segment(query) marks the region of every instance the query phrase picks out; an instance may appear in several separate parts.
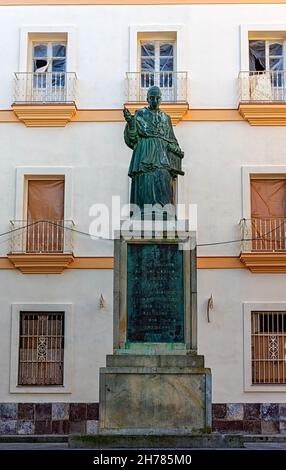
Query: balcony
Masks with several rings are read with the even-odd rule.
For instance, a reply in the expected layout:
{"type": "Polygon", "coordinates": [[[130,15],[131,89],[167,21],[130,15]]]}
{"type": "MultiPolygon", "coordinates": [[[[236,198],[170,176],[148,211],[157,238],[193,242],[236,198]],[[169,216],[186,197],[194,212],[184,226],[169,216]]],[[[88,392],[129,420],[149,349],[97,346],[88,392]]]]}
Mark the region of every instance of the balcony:
{"type": "Polygon", "coordinates": [[[187,86],[188,82],[187,77],[187,72],[182,72],[163,71],[159,72],[128,72],[126,75],[126,89],[127,99],[126,106],[132,114],[137,110],[143,107],[147,102],[147,92],[150,87],[155,85],[160,87],[162,94],[162,102],[161,109],[170,115],[173,125],[176,125],[182,118],[189,108],[187,100],[187,86]]]}
{"type": "Polygon", "coordinates": [[[24,73],[15,73],[15,91],[14,102],[12,107],[19,120],[25,123],[26,127],[64,127],[69,122],[76,113],[76,86],[77,78],[75,73],[69,72],[48,72],[40,73],[36,72],[32,73],[28,72],[24,73]]]}
{"type": "Polygon", "coordinates": [[[62,272],[73,260],[73,247],[72,243],[73,239],[73,233],[72,229],[74,225],[72,221],[60,220],[40,220],[36,221],[19,220],[15,221],[11,221],[11,251],[8,255],[9,260],[23,273],[30,274],[57,274],[62,272]]]}
{"type": "Polygon", "coordinates": [[[240,223],[242,244],[241,249],[240,259],[250,271],[257,273],[286,273],[286,218],[270,218],[262,218],[242,219],[240,223]]]}
{"type": "Polygon", "coordinates": [[[269,71],[255,72],[250,71],[244,72],[240,72],[239,77],[239,111],[243,118],[248,121],[251,125],[258,126],[282,126],[286,125],[286,71],[274,70],[269,71]]]}

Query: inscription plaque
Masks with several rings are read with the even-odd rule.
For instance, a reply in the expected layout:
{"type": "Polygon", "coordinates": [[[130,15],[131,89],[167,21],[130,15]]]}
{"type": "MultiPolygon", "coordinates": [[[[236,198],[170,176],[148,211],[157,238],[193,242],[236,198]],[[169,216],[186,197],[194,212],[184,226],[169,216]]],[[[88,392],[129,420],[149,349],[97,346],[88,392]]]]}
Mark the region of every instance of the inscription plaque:
{"type": "Polygon", "coordinates": [[[127,252],[127,342],[171,343],[184,342],[184,288],[183,265],[183,251],[179,249],[178,244],[158,243],[147,244],[141,243],[128,243],[127,252]]]}

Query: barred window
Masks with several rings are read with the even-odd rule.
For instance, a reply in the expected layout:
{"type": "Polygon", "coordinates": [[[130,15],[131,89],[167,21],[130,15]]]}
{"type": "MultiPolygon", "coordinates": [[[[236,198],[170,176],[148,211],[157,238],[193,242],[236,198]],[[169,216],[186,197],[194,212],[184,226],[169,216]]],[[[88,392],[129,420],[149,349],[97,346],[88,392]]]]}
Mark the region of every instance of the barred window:
{"type": "Polygon", "coordinates": [[[64,312],[20,312],[19,364],[18,385],[63,385],[64,345],[64,312]]]}
{"type": "Polygon", "coordinates": [[[253,311],[251,315],[251,338],[252,360],[252,384],[286,384],[286,312],[278,311],[265,311],[263,312],[253,311]]]}

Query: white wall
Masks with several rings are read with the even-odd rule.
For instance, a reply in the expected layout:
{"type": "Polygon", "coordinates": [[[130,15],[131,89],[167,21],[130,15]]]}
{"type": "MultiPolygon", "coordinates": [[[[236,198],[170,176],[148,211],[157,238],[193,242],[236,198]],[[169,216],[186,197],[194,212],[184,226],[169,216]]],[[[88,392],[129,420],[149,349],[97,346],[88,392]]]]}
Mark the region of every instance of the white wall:
{"type": "Polygon", "coordinates": [[[0,26],[0,53],[1,73],[0,104],[1,108],[9,108],[13,100],[13,73],[19,70],[19,44],[20,28],[27,25],[50,25],[59,24],[74,25],[77,30],[77,70],[79,81],[79,98],[78,103],[80,108],[114,108],[122,107],[124,100],[124,77],[129,68],[129,25],[148,25],[181,24],[185,26],[184,62],[189,73],[191,93],[189,99],[192,107],[237,107],[237,77],[240,70],[240,24],[260,24],[271,23],[278,24],[286,14],[286,5],[272,5],[206,5],[142,6],[99,6],[1,7],[0,26]]]}

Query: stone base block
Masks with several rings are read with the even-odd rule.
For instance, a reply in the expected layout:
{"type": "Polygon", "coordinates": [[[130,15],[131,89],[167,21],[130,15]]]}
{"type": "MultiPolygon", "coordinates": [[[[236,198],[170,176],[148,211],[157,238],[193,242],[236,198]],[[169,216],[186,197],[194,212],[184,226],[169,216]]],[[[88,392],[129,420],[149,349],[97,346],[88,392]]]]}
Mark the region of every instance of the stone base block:
{"type": "Polygon", "coordinates": [[[107,368],[100,369],[100,402],[99,425],[100,431],[124,429],[124,433],[139,428],[143,432],[152,429],[184,430],[188,432],[211,432],[211,374],[209,369],[204,368],[203,356],[186,355],[164,356],[114,355],[107,358],[107,368]]]}

